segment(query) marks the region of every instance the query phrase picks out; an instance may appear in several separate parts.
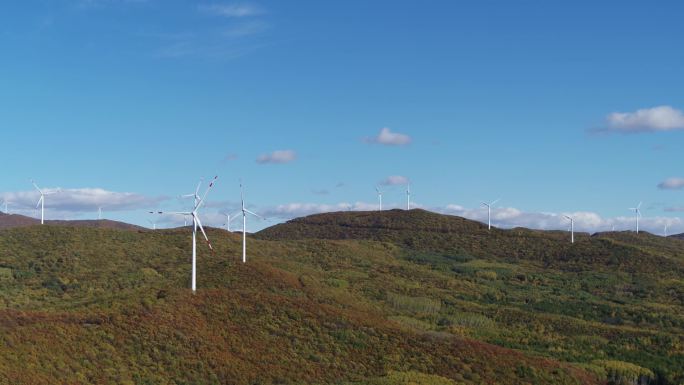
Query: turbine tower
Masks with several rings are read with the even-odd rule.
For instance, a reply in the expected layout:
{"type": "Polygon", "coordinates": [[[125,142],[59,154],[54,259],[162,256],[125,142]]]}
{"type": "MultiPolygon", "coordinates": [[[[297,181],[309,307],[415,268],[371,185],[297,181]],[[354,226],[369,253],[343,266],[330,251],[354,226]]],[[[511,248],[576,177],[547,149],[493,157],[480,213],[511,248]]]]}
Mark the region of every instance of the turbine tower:
{"type": "Polygon", "coordinates": [[[407,182],[407,188],[406,192],[407,198],[407,210],[410,210],[410,195],[411,197],[410,188],[410,182],[407,182]]]}
{"type": "Polygon", "coordinates": [[[266,219],[258,215],[245,208],[244,189],[242,183],[240,184],[241,194],[241,209],[243,220],[243,226],[242,233],[243,231],[242,254],[242,259],[243,263],[246,263],[246,222],[247,214],[250,214],[263,220],[266,219]]]}
{"type": "Polygon", "coordinates": [[[664,237],[667,237],[668,235],[668,225],[669,224],[665,223],[664,228],[664,237]]]}
{"type": "Polygon", "coordinates": [[[379,211],[382,211],[382,198],[383,194],[379,186],[376,186],[376,191],[378,196],[379,204],[379,211]]]}
{"type": "Polygon", "coordinates": [[[102,220],[103,218],[102,208],[104,207],[100,206],[98,208],[98,220],[102,220]]]}
{"type": "Polygon", "coordinates": [[[574,218],[570,216],[566,215],[563,216],[570,221],[571,240],[571,243],[574,243],[574,218]]]}
{"type": "Polygon", "coordinates": [[[488,215],[488,230],[491,230],[491,210],[492,206],[498,202],[501,198],[499,198],[491,203],[481,202],[483,206],[487,207],[488,215]]]}
{"type": "Polygon", "coordinates": [[[4,206],[4,213],[9,216],[8,205],[10,202],[5,198],[4,197],[2,205],[4,206]]]}
{"type": "Polygon", "coordinates": [[[45,224],[44,223],[44,210],[45,196],[55,194],[59,192],[60,190],[49,191],[45,191],[41,190],[35,182],[34,180],[31,180],[31,182],[35,188],[40,194],[40,197],[38,203],[37,202],[36,208],[40,207],[41,209],[41,225],[45,224]]]}
{"type": "MultiPolygon", "coordinates": [[[[213,251],[213,248],[201,223],[198,212],[204,202],[207,195],[214,185],[218,177],[216,176],[209,185],[203,196],[200,199],[198,193],[192,211],[188,212],[167,212],[159,211],[155,213],[163,215],[166,214],[191,216],[193,220],[192,243],[192,261],[191,284],[191,288],[194,294],[196,290],[196,250],[197,228],[201,231],[208,245],[209,249],[213,251]]],[[[156,212],[149,212],[154,213],[156,212]]]]}
{"type": "Polygon", "coordinates": [[[637,206],[633,208],[629,208],[628,210],[633,210],[635,214],[636,233],[638,234],[639,232],[639,220],[641,216],[641,213],[640,208],[642,204],[642,202],[640,202],[637,206]]]}

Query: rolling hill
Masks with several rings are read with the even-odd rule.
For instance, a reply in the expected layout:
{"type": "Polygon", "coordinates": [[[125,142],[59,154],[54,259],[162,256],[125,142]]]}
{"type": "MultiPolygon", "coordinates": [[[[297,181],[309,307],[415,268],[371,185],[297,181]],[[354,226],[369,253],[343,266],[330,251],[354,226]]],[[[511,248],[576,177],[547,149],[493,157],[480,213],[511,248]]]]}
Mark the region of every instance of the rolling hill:
{"type": "MultiPolygon", "coordinates": [[[[144,230],[145,228],[127,223],[104,219],[99,220],[47,220],[44,222],[48,225],[57,226],[80,227],[86,227],[103,228],[127,230],[144,230]]],[[[40,220],[33,218],[17,214],[10,214],[0,213],[0,229],[23,227],[31,226],[40,224],[40,220]]]]}
{"type": "Polygon", "coordinates": [[[635,383],[641,379],[666,385],[684,382],[684,280],[684,242],[645,234],[611,233],[578,236],[577,244],[570,246],[566,233],[519,229],[487,231],[481,224],[460,218],[414,210],[365,213],[330,213],[301,218],[263,230],[250,238],[248,264],[239,263],[240,236],[209,228],[215,253],[199,245],[198,292],[193,295],[188,289],[190,242],[188,229],[140,232],[108,228],[68,226],[32,226],[0,230],[0,383],[25,384],[81,383],[164,384],[565,384],[635,383]]]}

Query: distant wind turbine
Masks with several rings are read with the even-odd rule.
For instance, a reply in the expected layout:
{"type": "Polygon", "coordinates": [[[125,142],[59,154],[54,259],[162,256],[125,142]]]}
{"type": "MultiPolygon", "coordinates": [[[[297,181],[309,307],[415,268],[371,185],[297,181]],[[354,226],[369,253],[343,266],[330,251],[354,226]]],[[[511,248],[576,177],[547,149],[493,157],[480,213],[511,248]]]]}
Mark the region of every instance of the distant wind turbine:
{"type": "Polygon", "coordinates": [[[668,235],[668,225],[669,224],[665,223],[664,228],[664,237],[667,237],[668,235]]]}
{"type": "Polygon", "coordinates": [[[410,182],[407,182],[407,188],[406,192],[407,198],[407,210],[410,210],[410,199],[411,195],[410,190],[410,182]]]}
{"type": "Polygon", "coordinates": [[[491,208],[502,198],[498,198],[490,203],[482,202],[481,201],[482,205],[486,207],[488,212],[488,230],[491,230],[491,208]]]}
{"type": "Polygon", "coordinates": [[[10,203],[5,197],[3,200],[4,209],[4,213],[8,215],[9,215],[8,206],[9,202],[10,203]]]}
{"type": "Polygon", "coordinates": [[[638,235],[639,231],[639,220],[641,216],[641,213],[640,208],[642,204],[642,202],[640,202],[637,206],[633,208],[629,208],[628,210],[632,210],[635,212],[635,216],[636,232],[638,235]]]}
{"type": "Polygon", "coordinates": [[[571,240],[571,243],[574,243],[574,218],[570,216],[566,215],[563,216],[570,221],[571,240]]]}
{"type": "Polygon", "coordinates": [[[226,222],[224,225],[226,226],[226,230],[229,232],[231,232],[231,228],[230,226],[231,222],[237,218],[239,213],[233,214],[233,215],[226,213],[223,214],[226,216],[226,222]]]}
{"type": "Polygon", "coordinates": [[[102,220],[103,218],[103,211],[102,213],[103,206],[99,206],[98,209],[98,220],[102,220]]]}
{"type": "Polygon", "coordinates": [[[35,182],[34,180],[31,180],[31,182],[35,188],[40,194],[40,197],[38,203],[37,202],[36,208],[40,207],[41,209],[41,225],[44,224],[44,210],[45,196],[55,194],[59,192],[60,190],[45,191],[41,190],[35,182]]]}
{"type": "Polygon", "coordinates": [[[379,211],[382,211],[382,198],[383,194],[379,186],[376,186],[376,190],[379,202],[379,211]]]}
{"type": "Polygon", "coordinates": [[[242,259],[243,263],[246,263],[246,222],[247,214],[250,214],[263,220],[266,219],[261,216],[245,208],[244,189],[242,183],[240,183],[241,195],[241,209],[243,220],[243,226],[242,233],[243,231],[242,254],[242,259]]]}
{"type": "Polygon", "coordinates": [[[152,229],[155,230],[156,230],[156,227],[157,221],[149,220],[148,218],[148,222],[152,225],[152,229]]]}
{"type": "MultiPolygon", "coordinates": [[[[201,223],[198,213],[199,210],[202,206],[208,193],[213,187],[218,177],[214,177],[214,178],[207,188],[203,196],[200,199],[198,193],[192,211],[188,212],[164,212],[160,211],[156,213],[162,215],[167,214],[191,216],[193,220],[192,245],[192,263],[191,284],[191,288],[194,293],[196,290],[196,247],[197,229],[199,228],[205,239],[210,250],[214,251],[212,246],[201,223]]],[[[197,190],[199,190],[199,186],[197,190]]]]}

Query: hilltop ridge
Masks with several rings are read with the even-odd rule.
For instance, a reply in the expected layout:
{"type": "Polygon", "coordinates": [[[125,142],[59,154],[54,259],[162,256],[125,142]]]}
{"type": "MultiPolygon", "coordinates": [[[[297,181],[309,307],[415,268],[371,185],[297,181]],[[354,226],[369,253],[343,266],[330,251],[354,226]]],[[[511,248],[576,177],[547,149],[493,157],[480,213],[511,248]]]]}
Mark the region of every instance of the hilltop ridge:
{"type": "MultiPolygon", "coordinates": [[[[94,219],[92,220],[45,220],[45,225],[56,226],[65,226],[82,227],[103,228],[129,230],[143,230],[146,228],[124,222],[105,219],[94,219]]],[[[38,219],[18,214],[10,214],[0,213],[0,229],[16,228],[40,225],[40,220],[38,219]]]]}

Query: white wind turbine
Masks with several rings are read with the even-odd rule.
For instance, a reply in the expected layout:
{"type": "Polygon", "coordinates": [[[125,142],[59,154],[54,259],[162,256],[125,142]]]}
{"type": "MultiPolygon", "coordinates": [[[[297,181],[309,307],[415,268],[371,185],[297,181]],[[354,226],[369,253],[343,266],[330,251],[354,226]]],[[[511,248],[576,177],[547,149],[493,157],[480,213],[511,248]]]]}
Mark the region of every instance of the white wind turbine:
{"type": "Polygon", "coordinates": [[[226,223],[224,224],[226,227],[226,231],[231,232],[231,229],[230,225],[234,219],[235,220],[238,216],[239,212],[235,214],[230,215],[232,214],[224,213],[224,214],[226,217],[226,223]]]}
{"type": "Polygon", "coordinates": [[[407,182],[407,188],[406,192],[407,198],[407,210],[410,210],[410,195],[411,197],[410,188],[410,182],[407,182]]]}
{"type": "Polygon", "coordinates": [[[640,208],[642,204],[642,202],[640,202],[637,206],[633,208],[629,208],[628,210],[633,210],[635,213],[636,232],[638,235],[639,231],[639,220],[641,216],[641,213],[640,208]]]}
{"type": "Polygon", "coordinates": [[[252,212],[245,208],[244,191],[242,183],[240,184],[241,194],[241,209],[243,220],[243,226],[242,233],[243,231],[242,254],[242,259],[243,263],[246,263],[246,218],[248,213],[263,220],[266,219],[257,214],[252,212]]]}
{"type": "Polygon", "coordinates": [[[102,220],[103,218],[103,211],[102,213],[103,206],[98,206],[98,220],[102,220]]]}
{"type": "Polygon", "coordinates": [[[155,221],[148,219],[148,222],[152,225],[152,229],[155,230],[156,230],[157,221],[155,221]]]}
{"type": "Polygon", "coordinates": [[[482,202],[480,203],[484,206],[487,207],[488,215],[488,230],[491,230],[491,208],[502,198],[498,198],[490,203],[482,202]]]}
{"type": "Polygon", "coordinates": [[[570,216],[566,215],[563,216],[570,221],[571,240],[571,243],[574,243],[574,218],[570,216]]]}
{"type": "Polygon", "coordinates": [[[8,206],[8,205],[10,202],[5,198],[3,198],[3,200],[2,204],[4,207],[4,213],[8,215],[9,215],[8,206]]]}
{"type": "Polygon", "coordinates": [[[166,214],[191,216],[193,220],[192,245],[192,263],[191,284],[191,288],[194,293],[196,290],[196,247],[197,229],[199,228],[203,235],[211,251],[213,251],[213,248],[201,223],[198,213],[199,210],[203,204],[208,193],[214,185],[218,177],[214,177],[201,199],[198,194],[191,212],[165,212],[159,211],[156,213],[161,215],[166,214]]]}
{"type": "Polygon", "coordinates": [[[40,207],[41,209],[41,225],[44,224],[44,210],[45,196],[55,194],[59,192],[60,190],[45,191],[41,190],[35,182],[34,180],[31,180],[31,182],[35,188],[40,194],[40,197],[38,203],[37,202],[36,208],[40,207]]]}
{"type": "Polygon", "coordinates": [[[382,198],[383,194],[379,186],[376,186],[376,190],[379,202],[379,211],[382,211],[382,198]]]}
{"type": "Polygon", "coordinates": [[[668,225],[666,222],[664,225],[664,237],[667,237],[668,235],[668,225]]]}

